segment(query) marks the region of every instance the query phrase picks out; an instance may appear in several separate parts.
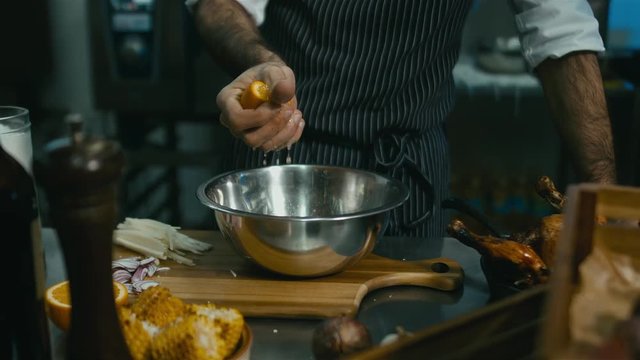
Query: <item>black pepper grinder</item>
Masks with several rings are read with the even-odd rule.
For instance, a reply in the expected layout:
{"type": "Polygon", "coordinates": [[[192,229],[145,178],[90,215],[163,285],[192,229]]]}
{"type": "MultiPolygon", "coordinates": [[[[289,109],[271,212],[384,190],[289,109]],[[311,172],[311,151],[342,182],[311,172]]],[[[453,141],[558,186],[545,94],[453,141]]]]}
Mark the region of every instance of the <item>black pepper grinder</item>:
{"type": "Polygon", "coordinates": [[[68,359],[131,359],[120,328],[114,302],[114,292],[111,274],[112,246],[112,234],[117,222],[117,188],[125,163],[123,152],[117,142],[87,136],[82,130],[83,120],[79,114],[71,114],[65,118],[71,132],[70,138],[53,140],[46,146],[44,159],[35,163],[36,180],[43,185],[49,205],[49,213],[62,247],[71,290],[72,312],[66,350],[68,359]]]}

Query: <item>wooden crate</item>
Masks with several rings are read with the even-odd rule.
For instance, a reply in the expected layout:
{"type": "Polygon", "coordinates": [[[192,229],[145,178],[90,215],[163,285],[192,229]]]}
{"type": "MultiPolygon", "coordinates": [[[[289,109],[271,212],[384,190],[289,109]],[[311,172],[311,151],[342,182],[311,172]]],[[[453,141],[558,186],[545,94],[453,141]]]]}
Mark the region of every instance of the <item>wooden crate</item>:
{"type": "Polygon", "coordinates": [[[633,248],[640,250],[640,230],[637,226],[637,221],[640,217],[640,188],[607,185],[581,184],[569,187],[567,194],[568,198],[565,208],[564,226],[556,252],[556,262],[550,284],[550,292],[545,305],[545,321],[539,336],[539,348],[541,358],[548,359],[566,358],[571,339],[569,329],[569,309],[572,297],[580,282],[578,268],[581,263],[590,253],[595,243],[604,242],[610,249],[633,248]],[[598,224],[595,220],[597,215],[610,219],[628,220],[624,226],[619,223],[598,224]]]}

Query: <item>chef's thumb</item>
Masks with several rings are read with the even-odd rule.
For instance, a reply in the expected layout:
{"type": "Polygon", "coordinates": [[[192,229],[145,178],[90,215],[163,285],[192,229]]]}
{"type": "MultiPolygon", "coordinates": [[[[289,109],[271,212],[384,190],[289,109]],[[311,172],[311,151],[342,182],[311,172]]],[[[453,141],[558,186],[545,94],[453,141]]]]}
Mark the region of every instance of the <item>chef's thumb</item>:
{"type": "Polygon", "coordinates": [[[296,85],[295,82],[295,77],[293,71],[287,66],[280,66],[276,69],[272,69],[271,80],[269,86],[271,90],[270,102],[277,104],[284,104],[294,97],[296,85]]]}

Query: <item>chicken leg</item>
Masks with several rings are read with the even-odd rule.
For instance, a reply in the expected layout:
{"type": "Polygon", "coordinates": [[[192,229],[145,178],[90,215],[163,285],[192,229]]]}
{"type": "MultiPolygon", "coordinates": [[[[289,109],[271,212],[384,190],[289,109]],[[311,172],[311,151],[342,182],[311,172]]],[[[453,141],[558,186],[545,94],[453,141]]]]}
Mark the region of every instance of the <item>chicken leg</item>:
{"type": "Polygon", "coordinates": [[[547,201],[550,205],[560,212],[562,212],[564,205],[566,201],[566,197],[561,193],[557,189],[555,185],[551,179],[547,176],[541,176],[538,180],[535,186],[536,193],[547,201]]]}
{"type": "Polygon", "coordinates": [[[531,246],[511,240],[496,237],[488,235],[478,235],[468,230],[462,221],[456,219],[452,221],[448,228],[449,235],[455,238],[464,244],[473,248],[482,255],[489,259],[512,264],[517,273],[513,275],[519,285],[524,285],[529,286],[546,282],[548,278],[549,272],[547,266],[531,246]]]}
{"type": "MultiPolygon", "coordinates": [[[[555,250],[559,235],[563,225],[563,214],[553,214],[541,218],[539,223],[535,226],[523,232],[513,234],[508,238],[525,245],[531,246],[546,264],[553,265],[555,256],[555,250]]],[[[535,187],[537,194],[547,201],[553,207],[558,211],[562,211],[567,198],[558,191],[552,180],[547,176],[543,176],[538,179],[535,187]]]]}

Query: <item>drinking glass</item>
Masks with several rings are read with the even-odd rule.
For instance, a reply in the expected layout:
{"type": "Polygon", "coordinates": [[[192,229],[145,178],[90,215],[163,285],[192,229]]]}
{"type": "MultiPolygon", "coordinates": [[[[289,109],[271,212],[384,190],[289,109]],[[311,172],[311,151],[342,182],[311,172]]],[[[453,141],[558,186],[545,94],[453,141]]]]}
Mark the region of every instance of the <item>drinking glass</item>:
{"type": "Polygon", "coordinates": [[[0,106],[0,145],[8,153],[16,159],[26,170],[30,174],[32,174],[33,153],[31,135],[31,125],[29,117],[29,111],[25,108],[14,106],[0,106]]]}

